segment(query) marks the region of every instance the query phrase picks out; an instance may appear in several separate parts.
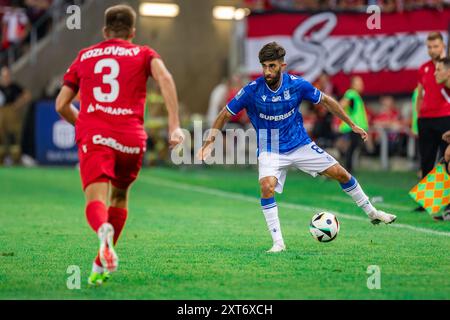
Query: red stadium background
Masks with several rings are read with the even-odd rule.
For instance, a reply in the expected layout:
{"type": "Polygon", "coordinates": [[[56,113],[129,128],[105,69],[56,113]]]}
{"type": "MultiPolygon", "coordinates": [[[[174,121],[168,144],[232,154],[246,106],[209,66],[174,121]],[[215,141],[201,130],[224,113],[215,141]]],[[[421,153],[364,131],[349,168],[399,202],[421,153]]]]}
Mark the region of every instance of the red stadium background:
{"type": "Polygon", "coordinates": [[[410,93],[417,84],[417,71],[420,65],[429,59],[425,44],[427,33],[431,31],[441,31],[446,39],[450,20],[450,9],[443,12],[426,10],[398,13],[382,13],[380,17],[381,29],[369,29],[366,22],[372,14],[360,13],[342,13],[324,12],[315,14],[293,13],[278,13],[254,14],[249,16],[247,22],[246,55],[246,69],[253,78],[260,74],[260,66],[257,58],[259,49],[267,42],[277,41],[287,49],[286,59],[289,71],[301,75],[312,82],[323,72],[329,74],[338,93],[341,94],[348,88],[351,75],[361,75],[365,83],[365,95],[410,93]]]}

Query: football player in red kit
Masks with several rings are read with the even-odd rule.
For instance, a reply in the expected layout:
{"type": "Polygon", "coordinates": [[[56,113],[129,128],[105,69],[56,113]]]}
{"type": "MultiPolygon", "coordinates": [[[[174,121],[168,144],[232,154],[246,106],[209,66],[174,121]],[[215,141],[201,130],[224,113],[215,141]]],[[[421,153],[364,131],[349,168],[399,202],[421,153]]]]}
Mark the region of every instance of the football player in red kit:
{"type": "Polygon", "coordinates": [[[146,83],[149,76],[153,77],[159,84],[167,107],[169,124],[169,143],[174,146],[182,142],[184,137],[179,125],[176,88],[172,77],[158,54],[149,47],[136,45],[131,42],[135,35],[136,12],[130,7],[122,4],[108,8],[105,12],[105,22],[103,33],[105,40],[86,49],[82,49],[64,76],[64,84],[56,100],[56,110],[66,120],[75,126],[82,184],[86,199],[86,215],[88,223],[98,235],[100,242],[100,248],[93,264],[93,270],[88,280],[88,284],[99,285],[109,278],[109,274],[118,268],[118,258],[114,248],[124,226],[127,217],[128,191],[131,184],[136,178],[140,170],[145,149],[147,136],[143,126],[144,108],[146,97],[146,83]],[[80,110],[78,111],[71,103],[79,91],[80,95],[80,110]]]}

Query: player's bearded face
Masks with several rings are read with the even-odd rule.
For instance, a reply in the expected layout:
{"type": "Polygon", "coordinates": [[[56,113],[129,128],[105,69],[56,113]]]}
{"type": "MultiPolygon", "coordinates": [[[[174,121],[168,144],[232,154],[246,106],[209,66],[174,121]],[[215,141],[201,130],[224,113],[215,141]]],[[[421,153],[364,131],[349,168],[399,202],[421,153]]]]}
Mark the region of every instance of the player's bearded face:
{"type": "Polygon", "coordinates": [[[277,61],[270,61],[268,62],[263,62],[262,64],[265,80],[267,84],[267,85],[272,86],[276,85],[280,80],[281,75],[282,67],[281,63],[277,61]]]}

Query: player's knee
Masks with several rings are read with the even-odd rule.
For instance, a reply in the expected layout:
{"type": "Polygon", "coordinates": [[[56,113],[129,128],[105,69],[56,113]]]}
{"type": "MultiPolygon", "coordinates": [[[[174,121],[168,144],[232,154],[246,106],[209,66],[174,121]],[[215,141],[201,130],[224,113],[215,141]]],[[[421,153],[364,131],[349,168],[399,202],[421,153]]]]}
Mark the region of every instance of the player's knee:
{"type": "Polygon", "coordinates": [[[85,194],[86,202],[88,203],[94,201],[100,201],[104,203],[108,202],[107,201],[107,192],[108,188],[107,183],[103,183],[103,182],[98,183],[96,182],[97,183],[92,183],[88,185],[85,189],[85,194]]]}
{"type": "Polygon", "coordinates": [[[266,197],[270,197],[274,195],[275,189],[275,185],[268,179],[262,179],[260,182],[261,192],[262,196],[266,198],[266,197]]]}
{"type": "Polygon", "coordinates": [[[339,182],[340,183],[345,183],[349,182],[351,178],[351,174],[343,167],[341,165],[337,164],[326,171],[327,175],[328,176],[333,178],[339,182]]]}
{"type": "Polygon", "coordinates": [[[127,200],[127,192],[128,191],[124,190],[113,188],[111,192],[111,205],[115,207],[122,207],[126,206],[127,200]]]}
{"type": "Polygon", "coordinates": [[[337,178],[340,183],[345,183],[349,182],[352,176],[351,175],[348,171],[342,168],[342,169],[338,174],[338,178],[337,178]]]}

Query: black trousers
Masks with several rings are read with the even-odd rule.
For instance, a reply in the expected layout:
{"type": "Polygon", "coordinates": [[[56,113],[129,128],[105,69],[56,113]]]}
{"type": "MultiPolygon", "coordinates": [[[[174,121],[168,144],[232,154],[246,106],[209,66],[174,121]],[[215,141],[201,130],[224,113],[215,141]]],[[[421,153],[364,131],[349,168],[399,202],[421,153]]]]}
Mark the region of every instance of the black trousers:
{"type": "Polygon", "coordinates": [[[345,138],[349,141],[349,146],[347,150],[345,152],[343,156],[344,158],[345,168],[346,168],[348,172],[352,173],[354,171],[353,164],[353,156],[356,150],[362,145],[361,143],[362,141],[360,135],[356,133],[352,132],[344,134],[345,138]]]}
{"type": "Polygon", "coordinates": [[[418,121],[419,145],[419,151],[422,174],[423,177],[427,175],[433,168],[439,151],[439,157],[443,156],[447,143],[442,140],[442,134],[450,129],[450,117],[440,117],[438,118],[419,118],[418,121]]]}

